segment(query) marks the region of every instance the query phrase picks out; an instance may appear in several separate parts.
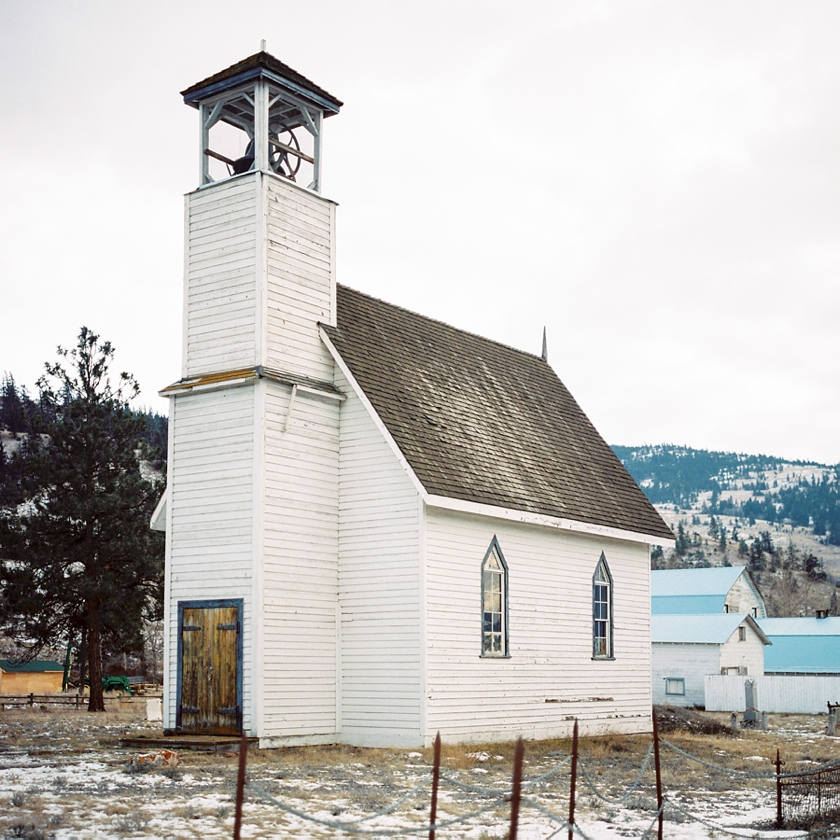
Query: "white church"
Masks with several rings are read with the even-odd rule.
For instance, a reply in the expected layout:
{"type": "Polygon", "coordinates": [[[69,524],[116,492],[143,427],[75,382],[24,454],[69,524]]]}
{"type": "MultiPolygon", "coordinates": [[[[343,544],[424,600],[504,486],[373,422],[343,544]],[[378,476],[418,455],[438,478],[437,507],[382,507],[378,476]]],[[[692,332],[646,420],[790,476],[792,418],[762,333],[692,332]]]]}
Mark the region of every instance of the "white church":
{"type": "Polygon", "coordinates": [[[199,186],[186,197],[183,361],[180,379],[161,392],[171,400],[167,488],[152,523],[166,532],[164,729],[174,733],[247,733],[264,747],[335,742],[366,746],[428,746],[438,731],[447,742],[566,736],[577,718],[584,733],[649,731],[651,723],[650,545],[671,544],[672,534],[542,356],[513,349],[336,284],[335,203],[320,194],[324,118],[336,115],[343,103],[263,50],[182,92],[199,117],[199,186]]]}

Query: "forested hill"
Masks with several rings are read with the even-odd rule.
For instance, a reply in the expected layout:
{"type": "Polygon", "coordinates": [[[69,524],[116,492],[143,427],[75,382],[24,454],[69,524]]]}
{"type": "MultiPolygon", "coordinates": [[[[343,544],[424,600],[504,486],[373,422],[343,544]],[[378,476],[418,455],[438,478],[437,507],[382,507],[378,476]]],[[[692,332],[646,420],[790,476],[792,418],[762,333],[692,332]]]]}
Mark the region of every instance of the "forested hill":
{"type": "MultiPolygon", "coordinates": [[[[18,386],[12,376],[7,372],[0,381],[0,446],[3,450],[0,454],[0,465],[4,456],[16,450],[20,438],[38,432],[47,410],[37,398],[31,398],[25,387],[18,386]]],[[[146,446],[145,457],[149,466],[156,472],[165,473],[167,452],[168,418],[150,410],[133,410],[133,414],[140,415],[145,419],[146,427],[142,439],[146,446]]]]}
{"type": "Polygon", "coordinates": [[[740,517],[746,520],[761,520],[813,528],[813,533],[830,545],[840,545],[840,465],[831,466],[762,455],[716,452],[671,445],[640,446],[612,446],[613,450],[652,502],[656,504],[671,504],[686,509],[700,507],[704,513],[740,517]]]}

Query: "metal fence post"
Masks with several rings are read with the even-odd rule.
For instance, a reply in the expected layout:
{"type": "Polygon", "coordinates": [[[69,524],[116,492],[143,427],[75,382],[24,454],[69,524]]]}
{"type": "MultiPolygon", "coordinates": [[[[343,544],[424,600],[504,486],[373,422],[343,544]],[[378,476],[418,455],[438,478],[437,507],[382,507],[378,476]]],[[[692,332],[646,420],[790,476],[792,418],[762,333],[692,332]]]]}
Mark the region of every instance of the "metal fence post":
{"type": "Polygon", "coordinates": [[[437,807],[441,753],[441,738],[438,731],[434,744],[434,755],[430,820],[429,840],[435,840],[435,827],[437,816],[437,807]]]}
{"type": "Polygon", "coordinates": [[[235,817],[233,835],[233,840],[240,840],[240,836],[245,782],[248,742],[246,734],[243,732],[241,737],[239,749],[239,757],[236,796],[235,817]]]}
{"type": "Polygon", "coordinates": [[[517,739],[514,757],[514,761],[511,800],[511,820],[508,840],[516,840],[517,836],[519,811],[521,796],[521,791],[522,769],[524,753],[524,746],[522,736],[517,739]]]}
{"type": "Polygon", "coordinates": [[[776,774],[776,798],[777,802],[776,813],[776,830],[781,830],[783,826],[782,799],[781,770],[783,763],[780,758],[780,752],[778,748],[775,762],[776,774]]]}
{"type": "Polygon", "coordinates": [[[573,734],[572,751],[571,772],[570,787],[568,840],[573,840],[575,815],[575,806],[576,784],[578,753],[578,720],[575,719],[573,734]]]}
{"type": "Polygon", "coordinates": [[[652,719],[656,784],[658,819],[658,840],[663,840],[663,822],[664,818],[663,809],[663,802],[660,759],[658,723],[655,708],[652,708],[652,719]]]}

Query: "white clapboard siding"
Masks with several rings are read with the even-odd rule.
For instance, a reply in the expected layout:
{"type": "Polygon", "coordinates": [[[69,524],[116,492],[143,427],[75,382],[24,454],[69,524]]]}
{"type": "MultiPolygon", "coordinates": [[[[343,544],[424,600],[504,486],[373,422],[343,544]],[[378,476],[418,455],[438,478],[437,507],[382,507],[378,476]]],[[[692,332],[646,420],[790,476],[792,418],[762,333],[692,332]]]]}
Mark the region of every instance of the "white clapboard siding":
{"type": "Polygon", "coordinates": [[[438,731],[448,740],[488,740],[522,735],[537,738],[568,734],[577,716],[583,732],[650,730],[649,564],[647,546],[429,508],[426,517],[426,561],[427,623],[426,627],[427,741],[438,731]],[[509,623],[510,659],[481,658],[481,564],[495,535],[509,568],[509,623]],[[592,660],[592,577],[603,550],[614,581],[614,661],[592,660]]]}
{"type": "Polygon", "coordinates": [[[653,643],[652,648],[652,694],[654,703],[681,706],[704,706],[706,702],[705,693],[705,681],[707,674],[720,674],[720,644],[693,644],[653,643]],[[666,683],[668,679],[683,680],[684,694],[666,694],[666,683]]]}
{"type": "Polygon", "coordinates": [[[169,539],[169,623],[167,629],[168,694],[167,699],[167,726],[174,726],[177,677],[178,602],[185,601],[243,598],[243,723],[246,731],[251,731],[253,608],[252,601],[253,531],[254,387],[239,387],[210,392],[178,395],[170,400],[171,460],[168,499],[171,521],[169,539]]]}
{"type": "Polygon", "coordinates": [[[745,683],[748,678],[755,681],[757,699],[758,710],[772,713],[813,714],[827,714],[827,703],[840,704],[840,676],[799,675],[767,675],[755,677],[713,675],[705,677],[706,710],[711,711],[745,712],[745,683]]]}
{"type": "Polygon", "coordinates": [[[263,461],[262,558],[263,630],[261,671],[263,675],[261,744],[308,739],[335,740],[337,728],[336,665],[336,606],[338,587],[338,401],[298,391],[289,417],[291,388],[263,379],[265,436],[263,461]]]}
{"type": "Polygon", "coordinates": [[[285,180],[265,176],[266,229],[266,320],[265,363],[269,368],[288,370],[320,380],[332,380],[332,360],[320,339],[317,323],[334,323],[334,203],[313,193],[299,189],[285,180]]]}
{"type": "Polygon", "coordinates": [[[257,194],[256,173],[209,186],[187,196],[185,292],[185,316],[184,377],[250,366],[257,363],[257,194]]]}
{"type": "Polygon", "coordinates": [[[764,661],[765,645],[756,632],[749,625],[745,624],[745,640],[741,640],[738,630],[722,645],[720,655],[720,665],[718,672],[725,668],[742,668],[750,676],[764,675],[764,661]]]}
{"type": "Polygon", "coordinates": [[[418,493],[364,407],[340,374],[335,382],[348,397],[341,407],[339,600],[341,616],[341,741],[363,746],[422,744],[422,682],[420,582],[420,511],[418,493]]]}

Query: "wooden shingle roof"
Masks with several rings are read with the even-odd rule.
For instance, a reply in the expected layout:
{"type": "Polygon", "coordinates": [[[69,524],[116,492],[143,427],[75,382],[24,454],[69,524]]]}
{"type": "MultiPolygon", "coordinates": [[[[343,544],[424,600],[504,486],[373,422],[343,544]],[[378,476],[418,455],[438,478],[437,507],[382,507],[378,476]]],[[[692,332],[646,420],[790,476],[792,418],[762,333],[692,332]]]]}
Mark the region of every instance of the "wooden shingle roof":
{"type": "Polygon", "coordinates": [[[323,327],[428,494],[625,530],[666,540],[674,539],[672,533],[545,360],[411,312],[339,285],[337,293],[337,327],[323,327]]]}
{"type": "Polygon", "coordinates": [[[325,117],[337,112],[344,103],[269,53],[261,51],[242,60],[219,72],[192,85],[181,92],[186,102],[191,103],[215,92],[217,88],[223,88],[230,84],[257,77],[264,73],[278,80],[284,80],[297,92],[306,93],[317,98],[326,110],[325,117]]]}

